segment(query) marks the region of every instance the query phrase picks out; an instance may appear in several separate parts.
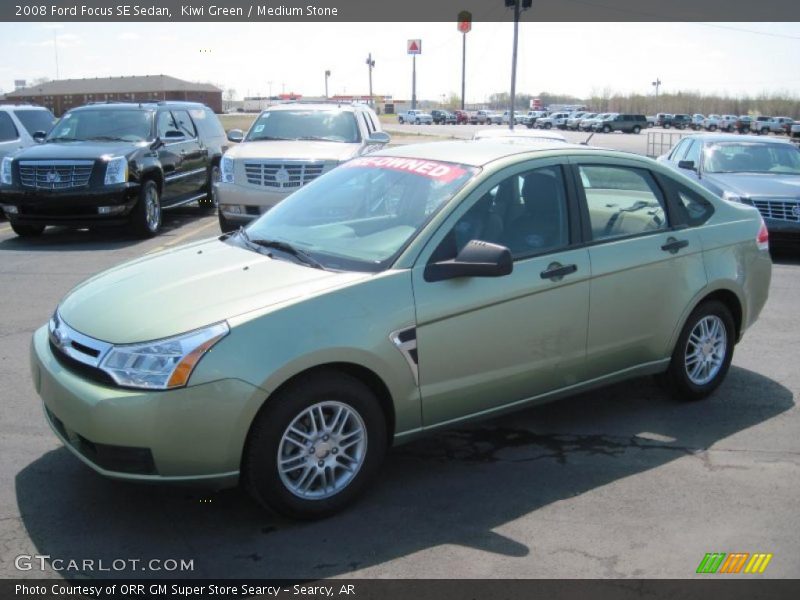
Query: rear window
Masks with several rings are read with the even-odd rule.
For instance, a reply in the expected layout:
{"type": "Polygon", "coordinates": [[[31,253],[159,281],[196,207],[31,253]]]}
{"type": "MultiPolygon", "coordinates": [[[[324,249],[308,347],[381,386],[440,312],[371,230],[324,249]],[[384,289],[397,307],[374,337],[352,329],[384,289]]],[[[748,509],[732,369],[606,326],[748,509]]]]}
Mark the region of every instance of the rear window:
{"type": "Polygon", "coordinates": [[[225,138],[225,131],[216,114],[208,108],[201,108],[199,109],[191,109],[189,113],[197,128],[202,138],[219,137],[225,138]]]}
{"type": "Polygon", "coordinates": [[[4,112],[0,112],[0,142],[8,141],[17,139],[19,137],[15,126],[10,116],[4,112]]]}
{"type": "Polygon", "coordinates": [[[56,120],[52,113],[48,110],[26,110],[15,110],[14,114],[29,134],[32,135],[38,131],[49,132],[56,120]]]}

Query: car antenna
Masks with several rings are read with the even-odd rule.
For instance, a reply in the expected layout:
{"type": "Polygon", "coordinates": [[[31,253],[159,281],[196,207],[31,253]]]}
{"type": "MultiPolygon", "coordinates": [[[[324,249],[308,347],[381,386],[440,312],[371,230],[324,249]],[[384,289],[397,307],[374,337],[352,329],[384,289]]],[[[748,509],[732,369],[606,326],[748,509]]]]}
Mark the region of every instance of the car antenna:
{"type": "Polygon", "coordinates": [[[580,145],[588,145],[589,142],[592,138],[594,134],[594,132],[592,132],[587,139],[582,142],[580,142],[580,145]]]}

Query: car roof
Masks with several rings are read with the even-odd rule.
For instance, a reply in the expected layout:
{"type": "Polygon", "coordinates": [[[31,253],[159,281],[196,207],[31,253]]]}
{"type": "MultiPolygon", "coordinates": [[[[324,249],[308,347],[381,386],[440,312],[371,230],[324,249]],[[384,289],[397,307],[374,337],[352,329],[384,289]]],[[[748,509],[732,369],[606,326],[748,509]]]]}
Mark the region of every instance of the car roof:
{"type": "Polygon", "coordinates": [[[0,104],[0,110],[42,110],[49,111],[49,109],[42,106],[22,104],[0,104]]]}
{"type": "Polygon", "coordinates": [[[689,134],[686,138],[698,139],[706,143],[723,142],[730,142],[743,141],[767,143],[780,144],[785,144],[790,143],[787,139],[771,138],[762,136],[721,133],[702,133],[698,134],[689,134]]]}
{"type": "Polygon", "coordinates": [[[205,104],[186,101],[155,101],[153,102],[106,102],[92,103],[70,109],[70,112],[91,109],[109,110],[120,109],[129,109],[133,110],[145,108],[151,110],[158,108],[159,106],[169,108],[191,108],[195,109],[202,108],[207,108],[205,104]]]}
{"type": "Polygon", "coordinates": [[[306,102],[288,102],[279,104],[272,105],[266,108],[265,111],[305,110],[312,111],[343,111],[354,112],[360,110],[370,110],[369,106],[363,104],[341,103],[328,103],[322,102],[316,103],[306,102]]]}
{"type": "Polygon", "coordinates": [[[504,139],[488,139],[433,142],[405,145],[380,150],[369,156],[390,156],[456,163],[479,167],[500,159],[512,156],[559,150],[588,151],[601,151],[610,155],[643,158],[638,155],[554,140],[536,139],[529,139],[522,143],[508,142],[515,139],[519,142],[521,138],[506,138],[504,139]]]}

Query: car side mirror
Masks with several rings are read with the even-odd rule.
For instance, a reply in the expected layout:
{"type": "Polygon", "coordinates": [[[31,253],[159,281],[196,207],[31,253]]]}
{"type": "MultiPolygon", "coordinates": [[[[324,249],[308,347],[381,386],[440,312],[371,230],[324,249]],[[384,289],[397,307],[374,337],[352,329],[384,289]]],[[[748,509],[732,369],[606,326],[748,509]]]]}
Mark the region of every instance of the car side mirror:
{"type": "Polygon", "coordinates": [[[234,143],[238,143],[242,142],[244,138],[244,132],[240,129],[232,129],[227,132],[227,139],[234,143]]]}
{"type": "Polygon", "coordinates": [[[47,134],[45,131],[37,131],[33,133],[32,137],[34,141],[38,143],[42,143],[45,141],[47,134]]]}
{"type": "Polygon", "coordinates": [[[510,250],[503,246],[479,240],[470,240],[458,254],[455,259],[433,263],[426,266],[424,274],[425,281],[432,282],[464,277],[498,277],[510,274],[513,269],[513,261],[510,250]]]}
{"type": "Polygon", "coordinates": [[[380,131],[375,131],[367,138],[367,143],[372,144],[388,144],[391,139],[390,135],[384,132],[380,131]]]}
{"type": "Polygon", "coordinates": [[[678,168],[683,169],[689,170],[696,171],[695,162],[692,160],[680,160],[678,163],[678,168]]]}

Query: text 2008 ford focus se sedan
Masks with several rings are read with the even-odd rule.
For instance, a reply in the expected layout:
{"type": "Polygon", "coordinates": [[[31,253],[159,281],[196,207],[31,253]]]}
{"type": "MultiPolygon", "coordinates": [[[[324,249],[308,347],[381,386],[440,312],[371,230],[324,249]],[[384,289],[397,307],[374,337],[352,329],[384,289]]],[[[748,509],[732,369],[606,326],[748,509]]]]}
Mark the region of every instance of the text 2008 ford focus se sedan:
{"type": "Polygon", "coordinates": [[[317,517],[335,512],[354,499],[375,475],[387,447],[432,430],[636,376],[658,373],[679,399],[700,399],[715,390],[727,373],[735,345],[758,316],[766,300],[771,273],[767,231],[756,209],[722,200],[681,175],[639,156],[548,141],[519,143],[483,140],[407,146],[353,159],[303,188],[242,231],[138,259],[91,278],[63,298],[49,324],[35,333],[32,346],[32,376],[53,430],[80,459],[105,476],[142,481],[198,481],[217,486],[242,480],[262,504],[295,517],[317,517]]]}

